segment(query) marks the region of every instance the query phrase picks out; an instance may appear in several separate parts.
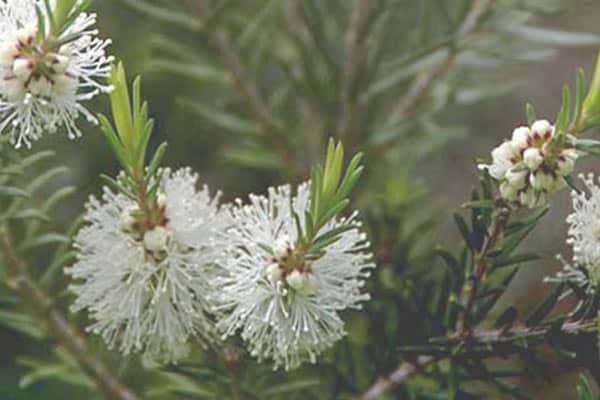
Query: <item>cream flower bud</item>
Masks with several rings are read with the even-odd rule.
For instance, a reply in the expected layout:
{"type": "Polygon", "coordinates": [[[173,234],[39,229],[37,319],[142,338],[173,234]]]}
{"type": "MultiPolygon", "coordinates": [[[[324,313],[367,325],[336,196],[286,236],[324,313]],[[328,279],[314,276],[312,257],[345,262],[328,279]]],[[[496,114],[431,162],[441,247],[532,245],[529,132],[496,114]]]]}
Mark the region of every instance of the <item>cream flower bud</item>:
{"type": "Polygon", "coordinates": [[[291,288],[300,293],[306,295],[311,295],[315,293],[316,289],[316,280],[311,273],[304,273],[297,270],[294,270],[286,277],[286,281],[291,288]]]}
{"type": "Polygon", "coordinates": [[[540,191],[545,189],[550,190],[555,184],[553,176],[545,173],[541,171],[537,171],[534,173],[530,174],[529,180],[531,185],[535,190],[540,191]]]}
{"type": "Polygon", "coordinates": [[[538,193],[532,188],[530,188],[525,191],[521,192],[520,197],[520,203],[524,206],[531,208],[534,208],[538,202],[538,193]]]}
{"type": "Polygon", "coordinates": [[[561,152],[558,161],[558,171],[560,175],[565,176],[570,174],[574,171],[575,163],[578,157],[577,153],[575,149],[566,149],[561,152]]]}
{"type": "Polygon", "coordinates": [[[0,46],[0,67],[8,67],[12,65],[16,56],[19,55],[15,45],[12,43],[2,43],[0,46]]]}
{"type": "Polygon", "coordinates": [[[58,74],[63,74],[67,69],[69,65],[70,60],[67,56],[59,54],[56,54],[54,60],[52,64],[52,69],[58,74]]]}
{"type": "Polygon", "coordinates": [[[512,139],[511,141],[514,147],[519,150],[522,150],[528,147],[528,140],[531,135],[529,128],[524,126],[522,126],[515,129],[512,134],[512,139]]]}
{"type": "Polygon", "coordinates": [[[543,163],[544,159],[539,149],[535,148],[529,148],[525,150],[523,155],[523,159],[525,163],[529,168],[532,171],[536,170],[539,166],[543,163]]]}
{"type": "Polygon", "coordinates": [[[35,95],[44,96],[49,97],[51,94],[53,85],[48,79],[42,76],[37,79],[32,79],[28,87],[30,92],[35,95]]]}
{"type": "Polygon", "coordinates": [[[128,232],[132,231],[135,224],[136,224],[136,220],[133,216],[131,210],[125,210],[121,212],[120,217],[120,226],[122,230],[128,232]]]}
{"type": "Polygon", "coordinates": [[[158,252],[166,250],[168,244],[171,238],[171,234],[170,231],[163,227],[158,226],[151,230],[146,232],[143,239],[144,245],[147,250],[153,252],[158,252]]]}
{"type": "Polygon", "coordinates": [[[506,174],[505,178],[508,183],[518,189],[522,188],[526,183],[526,179],[528,172],[526,171],[519,171],[515,172],[511,170],[509,170],[506,174]]]}
{"type": "Polygon", "coordinates": [[[504,142],[493,149],[491,154],[494,162],[498,162],[506,160],[511,158],[515,155],[515,151],[513,145],[509,142],[504,142]]]}
{"type": "Polygon", "coordinates": [[[267,278],[270,282],[274,284],[280,281],[282,277],[283,272],[281,267],[277,263],[273,263],[267,266],[265,271],[267,278]]]}
{"type": "Polygon", "coordinates": [[[503,179],[506,172],[512,165],[512,161],[513,157],[517,154],[514,148],[510,142],[505,142],[493,149],[492,154],[491,152],[493,161],[491,165],[480,165],[479,168],[483,169],[487,169],[492,177],[498,180],[503,179]]]}
{"type": "Polygon", "coordinates": [[[534,139],[541,139],[548,140],[553,135],[554,128],[549,121],[545,120],[536,120],[531,127],[531,132],[534,139]]]}
{"type": "Polygon", "coordinates": [[[499,190],[501,195],[505,200],[512,201],[517,201],[518,199],[518,194],[519,188],[515,187],[515,186],[510,184],[507,182],[503,182],[500,186],[499,190]]]}
{"type": "Polygon", "coordinates": [[[162,208],[166,207],[167,203],[167,198],[165,194],[161,192],[157,196],[157,203],[158,207],[162,208]]]}
{"type": "Polygon", "coordinates": [[[37,30],[33,28],[21,28],[15,33],[16,38],[21,45],[30,45],[35,37],[37,33],[37,30]]]}
{"type": "Polygon", "coordinates": [[[276,259],[282,260],[287,257],[289,251],[293,251],[294,247],[290,240],[290,238],[286,233],[277,238],[273,246],[273,253],[276,259]]]}
{"type": "Polygon", "coordinates": [[[13,72],[16,77],[20,80],[25,81],[30,77],[32,70],[32,64],[30,60],[23,58],[17,58],[13,64],[13,72]]]}

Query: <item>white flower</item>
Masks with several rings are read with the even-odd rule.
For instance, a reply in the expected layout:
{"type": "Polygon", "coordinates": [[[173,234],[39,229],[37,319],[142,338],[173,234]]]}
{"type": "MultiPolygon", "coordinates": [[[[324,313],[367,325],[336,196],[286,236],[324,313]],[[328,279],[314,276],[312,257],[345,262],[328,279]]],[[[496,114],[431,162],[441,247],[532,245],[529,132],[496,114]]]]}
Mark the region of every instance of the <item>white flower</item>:
{"type": "Polygon", "coordinates": [[[161,223],[142,234],[134,232],[144,227],[135,219],[141,215],[135,203],[124,195],[105,189],[102,202],[91,197],[85,218],[88,225],[79,232],[75,240],[78,257],[77,263],[65,271],[76,280],[70,287],[77,297],[73,307],[74,311],[87,310],[94,323],[87,329],[102,336],[111,348],[116,348],[124,354],[141,351],[148,357],[175,360],[186,355],[188,342],[193,336],[203,343],[209,343],[216,337],[213,323],[209,314],[213,311],[216,297],[212,283],[213,268],[212,263],[221,248],[211,240],[216,230],[225,228],[226,216],[218,207],[216,198],[211,198],[208,189],[196,190],[197,176],[187,168],[173,173],[164,169],[160,190],[165,207],[160,207],[161,223]]]}
{"type": "MultiPolygon", "coordinates": [[[[600,264],[581,265],[567,262],[560,254],[555,257],[563,264],[563,268],[553,276],[544,277],[544,282],[553,283],[559,283],[568,282],[584,289],[587,293],[592,294],[595,292],[600,282],[600,264]]],[[[565,293],[570,294],[570,290],[565,293]]]]}
{"type": "MultiPolygon", "coordinates": [[[[113,58],[106,56],[105,50],[111,41],[96,38],[97,30],[93,28],[96,21],[95,14],[82,14],[57,37],[40,39],[36,6],[41,10],[45,10],[42,0],[0,0],[0,133],[7,132],[15,146],[19,147],[24,144],[30,147],[32,142],[38,139],[46,132],[52,132],[59,128],[66,130],[69,138],[76,138],[82,134],[75,122],[81,114],[91,122],[96,123],[96,118],[80,103],[94,97],[101,92],[108,92],[112,88],[100,82],[109,75],[113,58]],[[75,40],[68,39],[76,36],[75,40]]],[[[50,23],[46,20],[44,36],[48,36],[50,23]]]]}
{"type": "Polygon", "coordinates": [[[555,128],[546,120],[538,120],[533,123],[530,129],[526,127],[518,127],[513,131],[511,140],[504,142],[492,151],[492,165],[479,165],[479,169],[487,169],[491,177],[499,181],[499,191],[503,199],[514,204],[532,208],[542,206],[546,201],[547,194],[560,190],[566,186],[565,177],[572,173],[578,154],[573,148],[565,148],[561,145],[552,141],[555,128]]]}
{"type": "Polygon", "coordinates": [[[317,356],[345,334],[344,324],[338,312],[350,308],[359,308],[361,302],[370,298],[360,290],[373,265],[366,235],[358,230],[357,213],[346,219],[337,219],[330,222],[319,231],[320,235],[341,227],[349,227],[336,241],[325,246],[319,258],[307,260],[294,244],[299,240],[294,217],[295,212],[304,228],[304,216],[309,206],[310,184],[301,184],[296,195],[292,195],[290,186],[269,189],[268,196],[250,195],[250,205],[239,205],[232,209],[233,220],[232,227],[224,234],[223,240],[232,244],[221,261],[224,272],[217,285],[221,288],[224,314],[217,324],[225,338],[239,331],[249,347],[251,354],[261,359],[272,358],[276,367],[282,365],[287,369],[296,367],[306,360],[315,362],[317,356]]]}
{"type": "Polygon", "coordinates": [[[589,192],[589,196],[584,193],[572,192],[573,211],[567,218],[567,222],[569,226],[567,243],[571,244],[573,249],[573,260],[577,263],[587,265],[595,265],[600,264],[600,187],[594,181],[594,174],[590,174],[586,177],[580,175],[589,192]]]}

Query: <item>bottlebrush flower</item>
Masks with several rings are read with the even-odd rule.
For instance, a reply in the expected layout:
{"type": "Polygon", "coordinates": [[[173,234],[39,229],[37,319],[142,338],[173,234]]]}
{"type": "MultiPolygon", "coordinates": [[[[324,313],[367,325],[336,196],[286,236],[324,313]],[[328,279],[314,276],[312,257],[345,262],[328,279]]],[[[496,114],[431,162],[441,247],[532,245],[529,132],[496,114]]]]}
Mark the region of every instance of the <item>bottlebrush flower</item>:
{"type": "Polygon", "coordinates": [[[549,282],[562,282],[567,281],[592,291],[600,282],[600,186],[596,185],[594,175],[590,173],[587,177],[582,174],[578,176],[585,184],[588,193],[574,191],[571,193],[573,210],[566,220],[569,225],[567,243],[572,246],[573,254],[572,263],[568,263],[559,255],[558,259],[563,263],[563,269],[554,276],[544,279],[549,282]]]}
{"type": "Polygon", "coordinates": [[[576,150],[552,143],[555,128],[547,120],[538,120],[533,123],[531,127],[521,127],[514,129],[511,140],[502,143],[492,151],[492,164],[488,165],[483,164],[478,167],[482,169],[487,169],[492,177],[500,182],[500,195],[509,202],[532,208],[543,205],[546,201],[547,194],[555,192],[567,186],[565,178],[572,173],[578,156],[576,150]]]}
{"type": "Polygon", "coordinates": [[[110,348],[116,348],[124,354],[141,351],[148,357],[175,361],[187,353],[187,343],[192,336],[208,344],[216,338],[213,321],[209,315],[213,310],[215,302],[214,288],[211,284],[212,264],[221,248],[212,239],[216,230],[224,228],[227,220],[217,204],[218,197],[211,198],[207,188],[196,191],[197,176],[188,169],[181,169],[176,172],[163,170],[159,197],[154,212],[160,222],[150,227],[136,203],[124,195],[105,188],[102,202],[94,198],[89,201],[85,218],[88,225],[79,232],[75,240],[75,246],[78,252],[78,262],[65,271],[76,280],[70,287],[77,297],[72,308],[74,311],[87,310],[94,323],[87,329],[102,336],[110,348]]]}
{"type": "Polygon", "coordinates": [[[71,139],[81,136],[81,132],[75,123],[81,114],[94,124],[97,120],[81,103],[94,97],[99,93],[109,91],[110,87],[99,81],[109,76],[113,59],[104,52],[111,41],[97,38],[97,30],[93,28],[97,15],[82,13],[59,34],[50,31],[49,17],[45,15],[45,31],[41,32],[35,6],[41,10],[45,9],[41,0],[7,0],[0,3],[0,133],[7,132],[16,148],[24,144],[29,147],[46,132],[53,132],[61,127],[71,139]]]}
{"type": "Polygon", "coordinates": [[[338,239],[325,245],[317,258],[306,257],[306,251],[297,247],[298,235],[293,213],[298,216],[300,225],[305,228],[305,214],[309,207],[310,184],[301,184],[294,196],[290,185],[269,189],[267,196],[251,195],[249,205],[239,205],[232,209],[232,225],[222,238],[230,244],[221,261],[225,274],[216,279],[221,290],[223,316],[217,323],[225,338],[240,331],[252,354],[260,359],[274,359],[275,368],[282,365],[287,369],[294,368],[307,360],[314,363],[317,356],[345,334],[344,323],[338,312],[350,308],[360,308],[360,303],[369,299],[369,295],[361,292],[366,277],[374,266],[365,233],[360,232],[356,213],[346,219],[333,219],[322,228],[320,233],[342,231],[338,239]]]}
{"type": "Polygon", "coordinates": [[[586,187],[589,194],[573,191],[572,194],[573,212],[568,216],[566,220],[569,226],[567,242],[573,247],[574,262],[590,265],[598,265],[600,268],[600,187],[594,181],[595,177],[592,173],[587,176],[579,175],[586,187]]]}

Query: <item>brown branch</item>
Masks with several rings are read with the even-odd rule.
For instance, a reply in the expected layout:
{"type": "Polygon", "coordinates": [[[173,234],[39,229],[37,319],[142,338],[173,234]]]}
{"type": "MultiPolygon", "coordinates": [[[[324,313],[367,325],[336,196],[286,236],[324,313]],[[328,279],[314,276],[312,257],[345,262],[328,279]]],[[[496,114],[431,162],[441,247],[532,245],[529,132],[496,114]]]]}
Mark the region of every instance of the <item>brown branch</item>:
{"type": "Polygon", "coordinates": [[[473,276],[468,277],[462,289],[460,301],[461,309],[458,316],[456,330],[462,335],[469,335],[472,327],[472,311],[478,294],[479,288],[485,278],[487,267],[487,260],[489,252],[495,247],[501,238],[510,213],[510,209],[501,207],[494,212],[488,234],[484,239],[483,243],[481,248],[475,257],[475,270],[473,276]]]}
{"type": "Polygon", "coordinates": [[[458,51],[459,51],[458,42],[473,33],[478,29],[488,13],[494,5],[495,0],[473,0],[473,4],[460,25],[456,30],[453,36],[447,47],[448,53],[445,59],[441,63],[422,73],[416,77],[410,86],[405,96],[402,97],[391,113],[388,122],[391,124],[395,123],[412,114],[429,94],[437,81],[445,77],[453,65],[458,51]]]}
{"type": "Polygon", "coordinates": [[[220,55],[225,67],[231,76],[234,83],[239,92],[246,100],[250,106],[256,120],[262,126],[262,131],[280,155],[283,161],[286,165],[291,166],[294,159],[292,152],[282,136],[283,128],[272,113],[253,80],[248,78],[241,61],[236,53],[229,34],[225,29],[217,28],[214,37],[214,43],[220,55]]]}
{"type": "Polygon", "coordinates": [[[380,379],[363,394],[360,400],[375,400],[399,386],[416,373],[423,370],[427,366],[435,362],[435,358],[427,356],[420,357],[413,363],[406,362],[401,364],[399,367],[386,377],[380,379]]]}
{"type": "Polygon", "coordinates": [[[358,94],[360,82],[360,75],[364,67],[366,30],[372,18],[373,14],[377,9],[377,2],[368,0],[359,0],[355,5],[354,9],[350,18],[349,26],[346,35],[347,56],[343,66],[340,95],[341,103],[341,113],[338,125],[338,138],[343,139],[350,140],[355,133],[356,129],[355,124],[358,105],[358,94]]]}
{"type": "MultiPolygon", "coordinates": [[[[474,330],[468,338],[458,334],[451,337],[437,338],[430,340],[435,346],[429,355],[420,355],[415,362],[405,362],[400,364],[397,369],[384,378],[380,378],[362,395],[361,400],[375,400],[399,386],[416,374],[421,372],[429,365],[448,358],[463,359],[470,357],[475,357],[479,359],[486,357],[505,356],[522,352],[522,346],[525,341],[530,346],[542,344],[550,333],[557,329],[552,325],[547,324],[531,327],[515,327],[508,330],[474,330]]],[[[565,322],[557,331],[558,335],[575,336],[583,334],[590,334],[595,335],[597,322],[593,319],[587,320],[565,322]]]]}
{"type": "Polygon", "coordinates": [[[66,351],[75,358],[83,370],[104,394],[107,399],[114,400],[136,400],[140,399],[131,390],[122,384],[102,362],[93,355],[84,337],[70,324],[62,313],[54,307],[52,299],[46,293],[42,291],[30,275],[28,265],[18,257],[6,228],[0,228],[0,247],[3,256],[9,268],[10,273],[22,298],[35,310],[37,316],[43,319],[48,328],[49,332],[66,351]]]}

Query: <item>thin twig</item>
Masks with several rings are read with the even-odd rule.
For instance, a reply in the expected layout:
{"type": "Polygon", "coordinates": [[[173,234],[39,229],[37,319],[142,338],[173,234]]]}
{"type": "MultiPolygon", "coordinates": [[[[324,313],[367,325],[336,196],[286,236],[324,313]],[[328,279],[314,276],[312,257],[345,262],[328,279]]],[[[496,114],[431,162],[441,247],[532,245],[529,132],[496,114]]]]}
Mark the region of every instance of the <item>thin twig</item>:
{"type": "Polygon", "coordinates": [[[346,36],[347,55],[343,67],[340,95],[341,103],[341,112],[338,125],[338,137],[350,141],[356,130],[355,124],[358,104],[358,95],[360,83],[360,74],[364,67],[366,47],[365,48],[366,31],[373,14],[377,9],[377,1],[358,0],[355,5],[350,20],[346,36]]]}
{"type": "Polygon", "coordinates": [[[263,128],[263,132],[277,151],[286,165],[291,166],[294,159],[291,150],[282,136],[283,132],[283,128],[272,113],[263,98],[256,84],[246,76],[245,70],[234,48],[229,34],[225,29],[217,28],[214,37],[214,43],[222,59],[224,65],[231,76],[235,85],[238,90],[245,98],[250,106],[256,120],[263,128]]]}
{"type": "Polygon", "coordinates": [[[391,113],[389,119],[389,124],[396,123],[414,112],[429,93],[437,81],[445,76],[454,64],[459,47],[458,45],[461,40],[473,33],[478,29],[495,2],[495,0],[474,0],[472,6],[460,25],[456,30],[451,41],[447,44],[448,52],[446,58],[441,62],[429,70],[422,73],[417,76],[410,86],[405,96],[402,97],[391,113]]]}
{"type": "Polygon", "coordinates": [[[460,301],[461,308],[458,316],[456,330],[462,335],[469,335],[472,327],[472,311],[478,294],[479,288],[485,278],[488,254],[497,244],[501,238],[510,213],[509,209],[501,207],[493,213],[490,229],[484,240],[481,248],[475,258],[475,270],[473,276],[468,277],[462,290],[460,301]]]}
{"type": "Polygon", "coordinates": [[[362,396],[360,400],[375,400],[399,386],[431,364],[448,358],[463,359],[470,357],[481,359],[486,357],[505,356],[522,352],[523,342],[529,340],[528,345],[538,345],[544,343],[548,335],[555,331],[559,334],[567,336],[575,336],[583,334],[595,334],[596,320],[582,320],[563,323],[560,328],[547,324],[531,327],[514,327],[508,330],[473,330],[468,338],[458,334],[452,337],[436,338],[430,341],[435,343],[436,349],[432,351],[430,355],[420,355],[415,362],[403,362],[399,367],[386,377],[378,379],[362,396]],[[503,346],[502,352],[498,350],[498,346],[503,346]]]}
{"type": "Polygon", "coordinates": [[[84,337],[70,324],[62,313],[54,307],[52,300],[46,293],[41,290],[35,281],[30,277],[28,265],[18,257],[9,234],[6,228],[0,228],[0,249],[13,277],[21,296],[36,312],[37,316],[44,319],[50,333],[64,349],[74,357],[84,371],[104,394],[107,399],[114,400],[138,400],[137,396],[128,387],[124,386],[100,360],[94,357],[84,337]]]}
{"type": "Polygon", "coordinates": [[[427,356],[423,356],[418,358],[416,362],[412,363],[407,362],[403,363],[395,370],[391,374],[384,378],[380,378],[368,391],[363,394],[360,400],[375,400],[387,393],[406,381],[410,377],[430,364],[434,363],[437,359],[427,356]]]}

